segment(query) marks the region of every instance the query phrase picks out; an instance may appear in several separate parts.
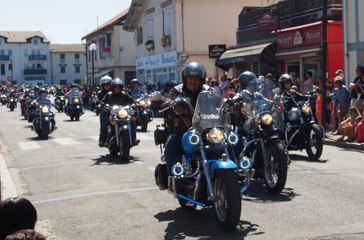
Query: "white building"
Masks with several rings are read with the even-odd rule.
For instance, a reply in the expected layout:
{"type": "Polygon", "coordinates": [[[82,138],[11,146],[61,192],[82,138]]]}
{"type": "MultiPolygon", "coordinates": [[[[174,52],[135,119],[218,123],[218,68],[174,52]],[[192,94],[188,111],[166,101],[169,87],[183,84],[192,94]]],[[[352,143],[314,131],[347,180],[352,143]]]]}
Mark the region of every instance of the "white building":
{"type": "Polygon", "coordinates": [[[79,84],[86,84],[87,77],[86,76],[86,60],[85,51],[86,53],[85,45],[81,44],[51,44],[50,47],[51,54],[50,59],[50,82],[53,84],[60,84],[65,85],[74,83],[79,84]]]}
{"type": "Polygon", "coordinates": [[[345,70],[345,78],[347,83],[353,81],[356,76],[355,71],[357,65],[364,65],[364,16],[363,12],[364,6],[364,1],[360,0],[343,0],[342,4],[343,12],[343,26],[344,32],[343,36],[344,42],[344,58],[345,66],[343,66],[345,70]]]}
{"type": "Polygon", "coordinates": [[[87,61],[88,69],[87,67],[88,83],[91,85],[98,85],[100,78],[107,74],[108,75],[113,78],[119,78],[123,80],[128,84],[136,76],[135,71],[135,63],[136,55],[133,37],[134,34],[123,30],[123,25],[129,10],[126,9],[103,24],[95,30],[83,37],[82,40],[86,40],[87,50],[87,61]]]}
{"type": "Polygon", "coordinates": [[[216,60],[227,47],[232,46],[236,44],[236,30],[238,26],[238,16],[241,10],[245,6],[266,6],[269,1],[253,0],[197,0],[132,0],[126,20],[123,29],[136,33],[134,38],[137,51],[136,67],[137,73],[137,78],[142,82],[150,84],[164,83],[168,81],[181,82],[180,76],[180,72],[185,63],[195,61],[199,62],[205,66],[208,76],[213,78],[217,78],[225,73],[214,65],[216,60]]]}
{"type": "Polygon", "coordinates": [[[0,82],[6,82],[13,81],[13,83],[23,84],[25,82],[37,84],[46,83],[50,84],[50,66],[49,62],[50,56],[50,47],[49,49],[50,42],[44,34],[39,31],[0,31],[0,82]]]}

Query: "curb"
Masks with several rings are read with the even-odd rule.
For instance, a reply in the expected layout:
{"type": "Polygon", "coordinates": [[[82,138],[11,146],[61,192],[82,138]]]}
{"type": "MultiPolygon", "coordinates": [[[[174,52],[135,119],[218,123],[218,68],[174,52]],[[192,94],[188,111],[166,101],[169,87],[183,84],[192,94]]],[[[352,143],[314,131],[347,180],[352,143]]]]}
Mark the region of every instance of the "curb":
{"type": "Polygon", "coordinates": [[[0,152],[0,185],[1,183],[0,192],[1,196],[0,199],[2,200],[6,200],[4,199],[12,197],[16,197],[18,196],[17,193],[15,186],[10,175],[4,159],[2,154],[0,152]]]}
{"type": "Polygon", "coordinates": [[[364,146],[358,143],[339,142],[338,141],[337,143],[335,139],[325,138],[324,141],[324,145],[336,146],[337,147],[345,149],[350,149],[364,151],[364,146]]]}

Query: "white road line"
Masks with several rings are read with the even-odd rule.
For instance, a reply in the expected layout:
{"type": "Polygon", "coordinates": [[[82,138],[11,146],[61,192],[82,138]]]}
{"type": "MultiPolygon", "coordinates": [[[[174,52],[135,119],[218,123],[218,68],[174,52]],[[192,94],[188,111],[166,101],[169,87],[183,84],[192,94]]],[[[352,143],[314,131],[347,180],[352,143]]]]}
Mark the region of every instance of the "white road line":
{"type": "Polygon", "coordinates": [[[56,139],[52,139],[56,142],[61,145],[69,145],[80,144],[82,143],[74,140],[75,139],[69,138],[54,138],[56,139]]]}
{"type": "Polygon", "coordinates": [[[0,154],[0,167],[1,175],[0,173],[1,181],[1,189],[2,199],[10,198],[13,197],[17,197],[17,194],[15,186],[11,178],[9,173],[4,159],[2,154],[0,154]]]}
{"type": "Polygon", "coordinates": [[[33,142],[19,142],[17,143],[20,149],[23,150],[29,150],[38,149],[42,147],[36,142],[32,141],[33,142]]]}
{"type": "Polygon", "coordinates": [[[145,188],[133,189],[117,190],[111,191],[95,192],[82,194],[64,197],[51,199],[34,201],[32,203],[36,205],[44,204],[54,202],[64,201],[79,198],[85,198],[94,196],[110,194],[121,193],[135,192],[142,191],[147,191],[159,189],[156,187],[147,187],[145,188]]]}

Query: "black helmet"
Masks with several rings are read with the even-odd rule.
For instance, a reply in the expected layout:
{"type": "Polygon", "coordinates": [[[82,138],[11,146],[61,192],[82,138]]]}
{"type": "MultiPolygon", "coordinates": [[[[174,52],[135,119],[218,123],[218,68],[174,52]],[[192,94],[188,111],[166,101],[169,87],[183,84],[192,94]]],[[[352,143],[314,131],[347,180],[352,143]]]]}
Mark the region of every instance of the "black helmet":
{"type": "Polygon", "coordinates": [[[247,86],[252,85],[254,86],[254,91],[256,91],[258,86],[258,82],[257,77],[253,72],[249,71],[245,71],[239,75],[239,79],[240,87],[243,89],[245,89],[247,86]]]}
{"type": "Polygon", "coordinates": [[[104,76],[100,79],[100,86],[102,87],[103,84],[111,84],[112,82],[112,78],[110,76],[106,75],[104,76]]]}
{"type": "Polygon", "coordinates": [[[191,62],[184,66],[184,67],[182,70],[182,81],[185,86],[187,82],[187,76],[196,76],[200,78],[200,86],[202,87],[203,83],[204,84],[206,76],[206,71],[203,65],[199,63],[195,62],[191,62]]]}
{"type": "Polygon", "coordinates": [[[124,85],[124,81],[119,78],[114,78],[116,79],[112,80],[112,86],[116,85],[120,85],[123,86],[124,85]]]}
{"type": "Polygon", "coordinates": [[[281,75],[278,81],[280,89],[283,91],[284,91],[285,87],[284,88],[285,82],[289,81],[292,82],[293,82],[292,78],[289,74],[285,73],[281,75]]]}

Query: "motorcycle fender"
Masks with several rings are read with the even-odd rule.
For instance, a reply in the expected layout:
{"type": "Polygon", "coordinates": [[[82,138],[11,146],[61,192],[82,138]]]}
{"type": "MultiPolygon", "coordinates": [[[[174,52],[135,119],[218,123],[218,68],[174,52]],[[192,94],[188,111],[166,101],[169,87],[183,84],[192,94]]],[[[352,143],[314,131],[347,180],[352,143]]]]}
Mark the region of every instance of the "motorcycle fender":
{"type": "Polygon", "coordinates": [[[216,169],[237,169],[237,166],[235,162],[229,159],[223,161],[223,160],[218,159],[214,159],[212,160],[208,160],[210,167],[209,166],[210,171],[210,175],[211,177],[214,176],[214,173],[216,169]]]}

